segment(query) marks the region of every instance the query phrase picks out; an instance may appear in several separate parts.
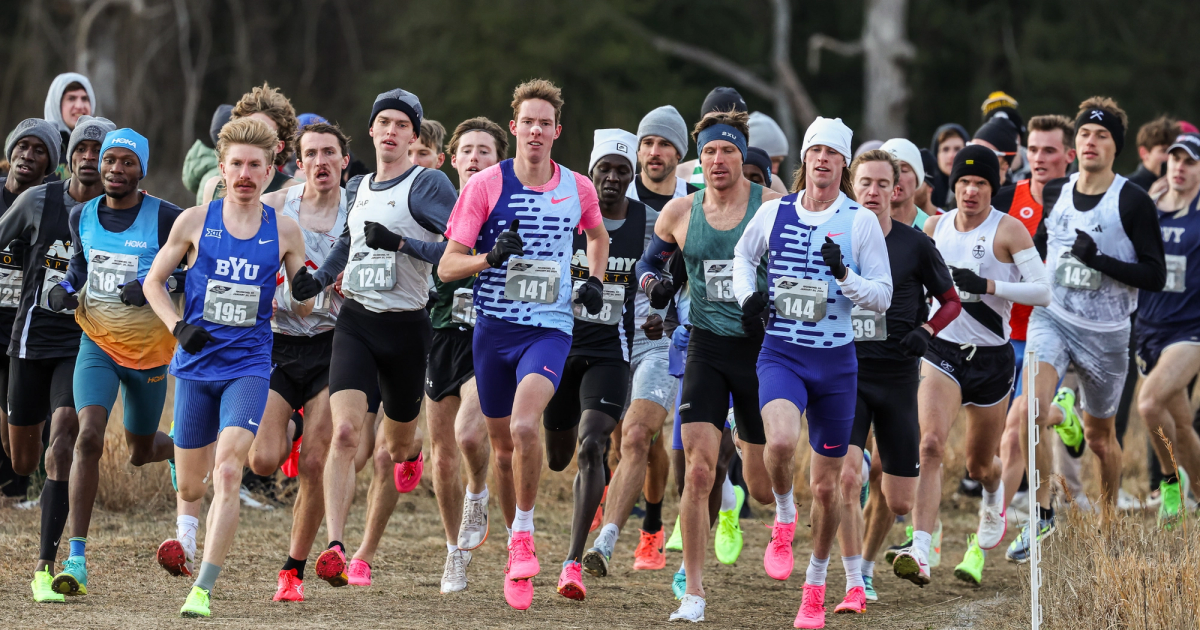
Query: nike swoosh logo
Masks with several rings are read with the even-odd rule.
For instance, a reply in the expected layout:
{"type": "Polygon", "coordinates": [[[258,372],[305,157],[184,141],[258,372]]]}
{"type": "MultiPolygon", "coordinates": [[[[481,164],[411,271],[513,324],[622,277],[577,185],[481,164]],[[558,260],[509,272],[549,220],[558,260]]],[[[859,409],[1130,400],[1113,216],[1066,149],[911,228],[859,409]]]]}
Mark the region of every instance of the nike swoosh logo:
{"type": "Polygon", "coordinates": [[[617,403],[614,403],[607,401],[602,397],[600,401],[601,404],[610,405],[614,405],[617,403]]]}
{"type": "Polygon", "coordinates": [[[557,379],[558,377],[558,375],[553,371],[549,370],[549,368],[545,366],[543,368],[546,372],[550,373],[556,377],[557,379]]]}
{"type": "Polygon", "coordinates": [[[552,204],[558,204],[571,198],[570,196],[566,197],[557,199],[552,198],[551,201],[552,204]]]}
{"type": "Polygon", "coordinates": [[[835,237],[843,235],[845,233],[832,233],[831,232],[827,233],[828,238],[829,237],[835,237]]]}
{"type": "Polygon", "coordinates": [[[259,239],[257,244],[263,245],[261,244],[266,244],[270,243],[274,241],[274,239],[267,240],[263,240],[259,239]]]}
{"type": "Polygon", "coordinates": [[[824,448],[828,450],[835,449],[841,446],[839,443],[839,445],[829,446],[827,443],[823,445],[824,448]]]}
{"type": "Polygon", "coordinates": [[[255,427],[259,426],[257,422],[252,421],[248,420],[248,422],[251,426],[255,426],[255,427]]]}

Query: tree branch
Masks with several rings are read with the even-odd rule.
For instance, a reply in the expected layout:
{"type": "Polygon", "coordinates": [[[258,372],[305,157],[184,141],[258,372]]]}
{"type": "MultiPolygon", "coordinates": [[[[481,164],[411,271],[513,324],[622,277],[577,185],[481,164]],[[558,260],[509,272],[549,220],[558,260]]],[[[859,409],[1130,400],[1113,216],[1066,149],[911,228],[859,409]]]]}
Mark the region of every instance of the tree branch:
{"type": "Polygon", "coordinates": [[[791,62],[790,47],[792,18],[789,0],[772,0],[774,12],[773,65],[780,88],[786,92],[791,102],[791,108],[806,127],[818,116],[817,108],[797,75],[791,62]]]}
{"type": "Polygon", "coordinates": [[[808,45],[808,68],[811,73],[819,73],[821,49],[825,49],[842,56],[851,57],[863,54],[864,48],[862,39],[847,42],[822,34],[815,34],[810,37],[808,45]]]}

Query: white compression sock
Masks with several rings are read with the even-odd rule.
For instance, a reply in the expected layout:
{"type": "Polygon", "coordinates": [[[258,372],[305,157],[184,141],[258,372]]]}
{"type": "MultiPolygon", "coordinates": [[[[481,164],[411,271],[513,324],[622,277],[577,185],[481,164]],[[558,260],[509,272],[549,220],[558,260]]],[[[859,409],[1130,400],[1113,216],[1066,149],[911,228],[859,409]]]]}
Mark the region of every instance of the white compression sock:
{"type": "Polygon", "coordinates": [[[186,515],[177,515],[177,539],[181,541],[188,540],[195,540],[199,522],[197,517],[186,515]]]}
{"type": "Polygon", "coordinates": [[[829,557],[822,560],[818,559],[814,556],[810,555],[810,560],[806,575],[806,583],[815,586],[824,586],[829,562],[829,557]]]}
{"type": "Polygon", "coordinates": [[[796,519],[796,508],[794,502],[794,488],[790,490],[785,494],[774,493],[776,500],[776,519],[779,523],[784,524],[794,523],[796,519]]]}
{"type": "Polygon", "coordinates": [[[873,561],[862,561],[861,566],[861,574],[865,577],[873,577],[875,562],[873,561]]]}
{"type": "Polygon", "coordinates": [[[861,566],[862,566],[862,555],[857,555],[850,557],[842,557],[842,561],[846,577],[846,590],[847,592],[856,587],[865,587],[865,583],[862,578],[861,566]]]}
{"type": "Polygon", "coordinates": [[[930,533],[921,531],[914,531],[913,536],[913,547],[923,552],[926,557],[928,557],[932,539],[932,535],[930,533]]]}
{"type": "Polygon", "coordinates": [[[485,485],[482,491],[477,494],[473,493],[468,490],[465,492],[467,498],[472,501],[486,501],[489,496],[489,492],[487,486],[485,485]]]}
{"type": "Polygon", "coordinates": [[[534,523],[533,519],[534,507],[527,511],[517,508],[512,528],[512,532],[528,532],[532,533],[534,530],[534,523]]]}
{"type": "Polygon", "coordinates": [[[737,500],[734,485],[727,474],[722,487],[722,498],[720,511],[727,512],[736,509],[737,500]]]}
{"type": "Polygon", "coordinates": [[[999,507],[1003,508],[1002,504],[1004,493],[1004,487],[1002,480],[994,493],[989,491],[985,488],[982,488],[982,499],[984,503],[990,507],[999,507]]]}
{"type": "Polygon", "coordinates": [[[619,534],[619,528],[614,524],[605,524],[595,542],[595,546],[611,553],[615,547],[615,543],[619,534]]]}

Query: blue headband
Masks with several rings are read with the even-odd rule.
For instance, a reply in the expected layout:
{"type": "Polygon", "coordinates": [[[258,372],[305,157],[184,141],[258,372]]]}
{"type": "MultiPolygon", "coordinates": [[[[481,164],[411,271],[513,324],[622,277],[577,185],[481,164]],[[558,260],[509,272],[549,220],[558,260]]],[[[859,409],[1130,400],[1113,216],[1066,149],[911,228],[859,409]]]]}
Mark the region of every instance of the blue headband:
{"type": "Polygon", "coordinates": [[[145,178],[148,169],[149,151],[148,140],[134,130],[127,128],[122,128],[107,133],[101,146],[100,156],[103,160],[104,153],[111,148],[123,148],[132,151],[138,158],[141,169],[141,178],[145,178]]]}
{"type": "Polygon", "coordinates": [[[699,133],[697,140],[698,152],[702,152],[705,145],[709,142],[715,140],[723,140],[734,144],[740,151],[744,161],[747,151],[747,141],[745,135],[737,129],[729,125],[723,124],[718,124],[706,128],[699,133]]]}

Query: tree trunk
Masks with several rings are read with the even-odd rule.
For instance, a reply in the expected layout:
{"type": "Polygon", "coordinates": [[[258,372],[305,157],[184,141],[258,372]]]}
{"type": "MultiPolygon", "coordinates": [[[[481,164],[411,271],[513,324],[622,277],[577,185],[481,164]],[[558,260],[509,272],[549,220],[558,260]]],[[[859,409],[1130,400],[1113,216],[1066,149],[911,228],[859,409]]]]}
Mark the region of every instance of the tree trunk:
{"type": "Polygon", "coordinates": [[[863,140],[874,139],[885,140],[898,137],[906,137],[906,120],[908,103],[911,95],[907,85],[906,64],[915,54],[914,46],[906,39],[907,0],[865,0],[865,13],[862,40],[865,54],[864,75],[865,91],[863,140]]]}

